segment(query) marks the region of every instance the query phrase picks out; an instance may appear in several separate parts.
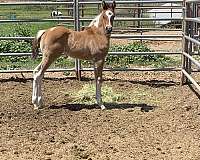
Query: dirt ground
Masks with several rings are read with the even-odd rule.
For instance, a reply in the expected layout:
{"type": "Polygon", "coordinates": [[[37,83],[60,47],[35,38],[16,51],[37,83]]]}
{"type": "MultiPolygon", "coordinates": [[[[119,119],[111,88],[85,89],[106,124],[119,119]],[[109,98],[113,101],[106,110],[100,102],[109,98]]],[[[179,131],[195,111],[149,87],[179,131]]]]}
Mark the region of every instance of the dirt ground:
{"type": "Polygon", "coordinates": [[[5,77],[0,74],[0,160],[27,160],[31,159],[38,160],[76,160],[80,159],[93,160],[179,160],[196,160],[200,159],[200,102],[198,96],[194,93],[188,85],[180,86],[180,73],[176,72],[125,72],[119,73],[115,72],[104,73],[104,85],[112,86],[115,92],[124,94],[126,98],[120,104],[106,104],[107,109],[103,111],[99,109],[96,105],[71,104],[67,93],[79,91],[84,84],[93,82],[90,74],[84,74],[84,80],[80,82],[76,80],[73,76],[64,77],[62,74],[54,73],[46,75],[43,84],[43,93],[45,101],[45,108],[35,112],[31,103],[32,81],[31,76],[26,74],[24,79],[18,74],[5,77]]]}
{"type": "MultiPolygon", "coordinates": [[[[142,42],[149,48],[152,50],[160,52],[164,51],[171,52],[181,52],[182,50],[182,42],[180,38],[180,41],[147,41],[143,40],[142,42]]],[[[151,31],[147,32],[144,32],[143,35],[180,35],[183,33],[180,31],[151,31]]],[[[125,44],[135,42],[135,40],[121,39],[111,39],[111,44],[125,44]]],[[[133,33],[136,34],[141,34],[139,33],[133,33]]]]}

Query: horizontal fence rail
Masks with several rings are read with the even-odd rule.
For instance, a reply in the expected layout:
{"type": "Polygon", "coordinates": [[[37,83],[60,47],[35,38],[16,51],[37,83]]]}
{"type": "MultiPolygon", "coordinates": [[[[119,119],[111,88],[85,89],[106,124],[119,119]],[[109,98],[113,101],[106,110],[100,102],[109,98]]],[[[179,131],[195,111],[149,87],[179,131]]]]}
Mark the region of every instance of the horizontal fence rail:
{"type": "Polygon", "coordinates": [[[199,3],[199,0],[187,0],[184,2],[189,3],[199,3]]]}
{"type": "MultiPolygon", "coordinates": [[[[126,34],[128,35],[124,34],[113,34],[112,33],[111,38],[121,39],[134,38],[177,38],[181,39],[182,37],[182,35],[134,35],[126,34]]],[[[35,37],[0,37],[0,40],[31,40],[35,37]]],[[[189,39],[190,39],[190,37],[186,37],[189,39]]]]}
{"type": "MultiPolygon", "coordinates": [[[[125,18],[121,17],[117,17],[116,16],[115,21],[170,21],[168,20],[175,21],[182,20],[182,18],[131,18],[127,17],[125,18]]],[[[81,18],[78,20],[83,21],[91,21],[94,19],[90,18],[81,18]]]]}
{"type": "Polygon", "coordinates": [[[72,19],[68,18],[70,19],[27,19],[13,20],[0,20],[0,23],[18,23],[33,22],[65,22],[69,21],[70,22],[74,22],[74,19],[70,18],[72,19]]]}
{"type": "Polygon", "coordinates": [[[194,43],[199,46],[200,46],[200,42],[197,40],[188,36],[184,35],[184,38],[194,43]]]}
{"type": "Polygon", "coordinates": [[[21,5],[27,5],[25,6],[30,5],[61,5],[70,4],[74,4],[74,2],[45,2],[39,1],[41,2],[2,2],[1,1],[0,6],[4,6],[2,5],[6,6],[21,5]]]}
{"type": "MultiPolygon", "coordinates": [[[[108,55],[154,55],[158,54],[163,55],[169,54],[167,55],[178,55],[183,53],[181,52],[108,52],[108,55]]],[[[30,56],[33,54],[31,53],[27,52],[29,53],[0,53],[0,56],[30,56]]],[[[39,53],[39,55],[42,55],[42,53],[39,53]]]]}
{"type": "MultiPolygon", "coordinates": [[[[143,3],[144,4],[159,3],[181,3],[184,1],[180,0],[158,0],[160,1],[156,0],[150,0],[146,1],[148,0],[144,1],[146,0],[139,1],[135,1],[131,0],[133,1],[116,1],[117,4],[139,4],[143,3]]],[[[87,2],[79,2],[79,4],[100,4],[103,2],[99,1],[91,1],[87,2]]],[[[109,1],[107,2],[111,2],[113,1],[109,1]]]]}
{"type": "MultiPolygon", "coordinates": [[[[66,18],[68,19],[27,19],[11,20],[0,20],[0,23],[16,23],[31,22],[48,22],[53,21],[64,22],[69,21],[73,22],[75,20],[71,18],[66,18]]],[[[119,17],[115,18],[115,21],[170,21],[168,20],[172,21],[175,21],[182,20],[182,18],[126,18],[119,17]]],[[[79,21],[91,21],[94,19],[92,18],[80,18],[79,21]]],[[[199,21],[197,18],[196,21],[199,21]]],[[[188,20],[189,22],[189,19],[188,20]]]]}
{"type": "MultiPolygon", "coordinates": [[[[173,72],[181,71],[181,68],[170,67],[166,68],[168,67],[164,68],[104,68],[103,71],[108,71],[106,72],[115,71],[142,71],[140,72],[145,71],[168,71],[166,72],[175,71],[173,72]]],[[[55,69],[47,69],[46,73],[47,72],[75,72],[76,70],[76,68],[65,68],[67,69],[61,68],[57,69],[53,68],[55,69]]],[[[35,70],[29,69],[31,70],[25,69],[21,70],[2,70],[1,73],[30,73],[34,71],[35,70]]],[[[94,68],[81,68],[80,71],[89,72],[94,71],[94,68]]]]}
{"type": "Polygon", "coordinates": [[[184,20],[186,21],[193,22],[200,23],[200,18],[185,18],[184,20]]]}

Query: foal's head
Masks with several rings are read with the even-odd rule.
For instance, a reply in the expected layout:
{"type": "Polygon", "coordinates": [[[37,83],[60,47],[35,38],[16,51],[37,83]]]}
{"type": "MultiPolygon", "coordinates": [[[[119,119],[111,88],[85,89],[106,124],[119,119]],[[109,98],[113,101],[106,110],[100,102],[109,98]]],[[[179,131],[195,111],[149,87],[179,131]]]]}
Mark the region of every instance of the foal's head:
{"type": "Polygon", "coordinates": [[[112,32],[112,28],[115,15],[116,2],[114,0],[112,4],[109,4],[105,3],[105,2],[104,0],[102,4],[103,10],[101,15],[102,19],[102,24],[105,29],[106,34],[110,34],[112,32]]]}
{"type": "Polygon", "coordinates": [[[114,0],[112,4],[108,4],[104,2],[106,1],[103,1],[102,4],[102,12],[90,23],[89,27],[92,26],[96,26],[98,28],[104,29],[103,30],[104,33],[109,35],[111,33],[114,19],[115,15],[115,10],[116,4],[114,0]]]}

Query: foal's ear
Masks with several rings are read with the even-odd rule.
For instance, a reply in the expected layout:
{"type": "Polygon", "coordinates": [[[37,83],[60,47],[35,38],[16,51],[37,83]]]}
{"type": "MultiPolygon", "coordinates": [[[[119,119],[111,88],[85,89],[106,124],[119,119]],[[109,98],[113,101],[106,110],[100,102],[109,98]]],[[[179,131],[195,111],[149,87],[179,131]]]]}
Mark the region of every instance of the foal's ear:
{"type": "Polygon", "coordinates": [[[102,6],[103,10],[107,10],[108,9],[108,5],[104,2],[106,1],[102,1],[102,6]]]}
{"type": "Polygon", "coordinates": [[[116,4],[115,0],[113,0],[112,6],[113,10],[116,8],[116,4]]]}

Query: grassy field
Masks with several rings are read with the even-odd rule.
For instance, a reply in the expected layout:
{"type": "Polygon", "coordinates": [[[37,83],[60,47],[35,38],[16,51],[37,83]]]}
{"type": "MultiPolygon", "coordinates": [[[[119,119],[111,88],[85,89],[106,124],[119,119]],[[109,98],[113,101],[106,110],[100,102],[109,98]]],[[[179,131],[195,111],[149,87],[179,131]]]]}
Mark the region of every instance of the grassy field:
{"type": "MultiPolygon", "coordinates": [[[[34,6],[28,5],[30,6],[13,5],[11,6],[0,6],[0,11],[1,19],[8,19],[12,18],[19,19],[35,19],[46,18],[50,18],[51,16],[51,12],[54,10],[56,10],[57,6],[37,6],[39,5],[34,6]]],[[[64,14],[67,14],[64,12],[63,10],[64,14]]]]}

